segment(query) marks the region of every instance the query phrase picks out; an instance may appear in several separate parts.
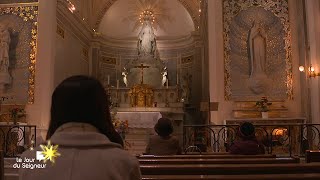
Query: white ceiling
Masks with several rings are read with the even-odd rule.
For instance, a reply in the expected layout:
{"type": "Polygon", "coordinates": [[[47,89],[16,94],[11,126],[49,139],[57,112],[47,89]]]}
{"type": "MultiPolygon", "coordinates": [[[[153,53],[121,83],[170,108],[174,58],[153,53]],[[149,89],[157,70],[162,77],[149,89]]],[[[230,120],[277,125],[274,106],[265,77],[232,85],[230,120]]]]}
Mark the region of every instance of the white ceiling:
{"type": "MultiPolygon", "coordinates": [[[[117,0],[108,10],[102,19],[102,20],[98,29],[98,32],[102,34],[103,36],[115,39],[129,39],[137,37],[141,27],[134,31],[133,32],[134,22],[128,21],[124,21],[125,18],[129,16],[130,6],[129,0],[117,0]]],[[[181,3],[176,0],[160,0],[164,7],[168,9],[168,14],[172,20],[170,22],[166,21],[164,24],[166,30],[158,28],[155,32],[156,36],[161,39],[173,39],[185,36],[190,35],[191,32],[195,30],[193,21],[190,15],[181,3]]]]}

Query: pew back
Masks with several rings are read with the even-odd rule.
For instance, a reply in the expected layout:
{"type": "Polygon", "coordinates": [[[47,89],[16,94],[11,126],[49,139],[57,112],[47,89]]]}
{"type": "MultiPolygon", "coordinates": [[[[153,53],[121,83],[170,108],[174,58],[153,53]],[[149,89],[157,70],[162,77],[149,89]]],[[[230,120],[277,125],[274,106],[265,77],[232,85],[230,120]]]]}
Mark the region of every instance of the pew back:
{"type": "Polygon", "coordinates": [[[320,173],[308,173],[304,174],[268,174],[248,175],[151,175],[143,176],[142,180],[197,180],[201,179],[206,180],[272,180],[270,179],[275,180],[273,179],[280,180],[311,180],[320,179],[320,173]]]}
{"type": "Polygon", "coordinates": [[[306,155],[305,159],[306,157],[306,161],[307,163],[316,162],[320,162],[320,150],[308,150],[306,151],[306,155]]]}
{"type": "Polygon", "coordinates": [[[233,159],[250,158],[274,158],[277,156],[272,154],[254,155],[236,155],[230,154],[212,155],[200,155],[196,154],[198,155],[164,155],[160,156],[152,155],[143,155],[136,157],[139,159],[233,159]]]}
{"type": "Polygon", "coordinates": [[[4,180],[4,155],[3,151],[0,151],[0,180],[4,180]]]}
{"type": "Polygon", "coordinates": [[[203,175],[230,175],[235,174],[233,175],[260,174],[291,174],[312,173],[316,173],[320,172],[320,163],[306,164],[301,164],[296,163],[292,164],[234,164],[216,165],[196,164],[170,165],[166,164],[158,165],[140,165],[141,173],[144,175],[203,175]]]}
{"type": "Polygon", "coordinates": [[[230,159],[139,159],[139,163],[142,164],[193,164],[280,164],[295,163],[299,163],[301,159],[297,158],[248,158],[234,159],[228,158],[230,159]]]}

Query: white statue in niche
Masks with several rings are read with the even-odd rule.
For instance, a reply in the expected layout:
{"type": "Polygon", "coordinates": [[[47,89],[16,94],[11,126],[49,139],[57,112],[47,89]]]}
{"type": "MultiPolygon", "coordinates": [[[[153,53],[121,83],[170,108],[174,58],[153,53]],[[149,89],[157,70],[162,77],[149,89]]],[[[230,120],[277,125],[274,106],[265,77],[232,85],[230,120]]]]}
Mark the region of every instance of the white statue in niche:
{"type": "Polygon", "coordinates": [[[162,73],[161,72],[162,76],[162,80],[161,85],[164,86],[165,86],[165,84],[167,81],[167,75],[168,75],[167,71],[167,67],[164,67],[162,73]]]}
{"type": "Polygon", "coordinates": [[[9,48],[11,41],[10,34],[7,28],[2,24],[0,24],[0,91],[3,92],[4,92],[5,88],[5,86],[10,85],[11,81],[11,77],[8,71],[9,65],[9,48]]]}
{"type": "Polygon", "coordinates": [[[150,21],[148,19],[146,22],[145,20],[142,28],[138,36],[138,55],[141,56],[152,55],[153,57],[155,56],[156,46],[156,37],[154,33],[153,28],[150,21]]]}
{"type": "Polygon", "coordinates": [[[250,77],[254,77],[255,75],[264,74],[265,74],[266,56],[266,34],[260,23],[253,22],[253,26],[250,31],[249,36],[250,59],[251,61],[251,72],[250,77]]]}
{"type": "Polygon", "coordinates": [[[122,71],[123,81],[126,87],[128,86],[128,82],[127,77],[128,73],[125,67],[123,73],[122,71]]]}
{"type": "Polygon", "coordinates": [[[249,88],[256,94],[262,94],[266,90],[268,83],[268,78],[266,74],[266,42],[267,44],[266,38],[266,34],[260,23],[256,23],[254,20],[252,27],[249,32],[248,43],[250,61],[250,65],[251,71],[250,70],[249,88]]]}

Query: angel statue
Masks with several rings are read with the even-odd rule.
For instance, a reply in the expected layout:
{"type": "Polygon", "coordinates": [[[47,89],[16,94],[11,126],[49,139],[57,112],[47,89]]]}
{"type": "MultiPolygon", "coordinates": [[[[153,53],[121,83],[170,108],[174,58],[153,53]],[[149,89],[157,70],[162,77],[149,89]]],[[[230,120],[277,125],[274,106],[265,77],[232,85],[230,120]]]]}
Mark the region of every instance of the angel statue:
{"type": "Polygon", "coordinates": [[[164,68],[161,74],[162,74],[162,84],[161,82],[162,86],[165,86],[165,84],[167,81],[167,75],[168,75],[167,71],[167,67],[164,67],[164,68]]]}
{"type": "Polygon", "coordinates": [[[122,71],[123,81],[126,87],[128,86],[128,82],[127,77],[128,73],[125,67],[123,73],[122,71]]]}

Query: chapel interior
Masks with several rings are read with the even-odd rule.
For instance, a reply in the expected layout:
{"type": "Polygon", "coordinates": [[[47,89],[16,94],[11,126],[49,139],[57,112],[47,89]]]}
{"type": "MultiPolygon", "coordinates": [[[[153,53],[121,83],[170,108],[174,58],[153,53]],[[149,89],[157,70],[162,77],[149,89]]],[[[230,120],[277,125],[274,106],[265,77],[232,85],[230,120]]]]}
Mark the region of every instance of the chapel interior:
{"type": "MultiPolygon", "coordinates": [[[[5,158],[15,157],[44,139],[47,132],[50,119],[51,95],[56,86],[67,77],[74,75],[86,75],[95,77],[102,83],[111,102],[110,109],[114,124],[126,124],[122,137],[125,141],[125,149],[133,155],[143,155],[148,139],[155,132],[153,128],[159,118],[164,117],[171,119],[174,127],[174,135],[178,137],[183,150],[199,153],[228,153],[228,142],[235,138],[237,126],[245,121],[253,123],[257,128],[256,135],[266,142],[267,154],[305,157],[305,150],[320,150],[320,0],[315,0],[0,0],[0,148],[4,153],[5,158]]],[[[5,178],[15,178],[6,176],[6,164],[4,168],[5,178]]]]}

